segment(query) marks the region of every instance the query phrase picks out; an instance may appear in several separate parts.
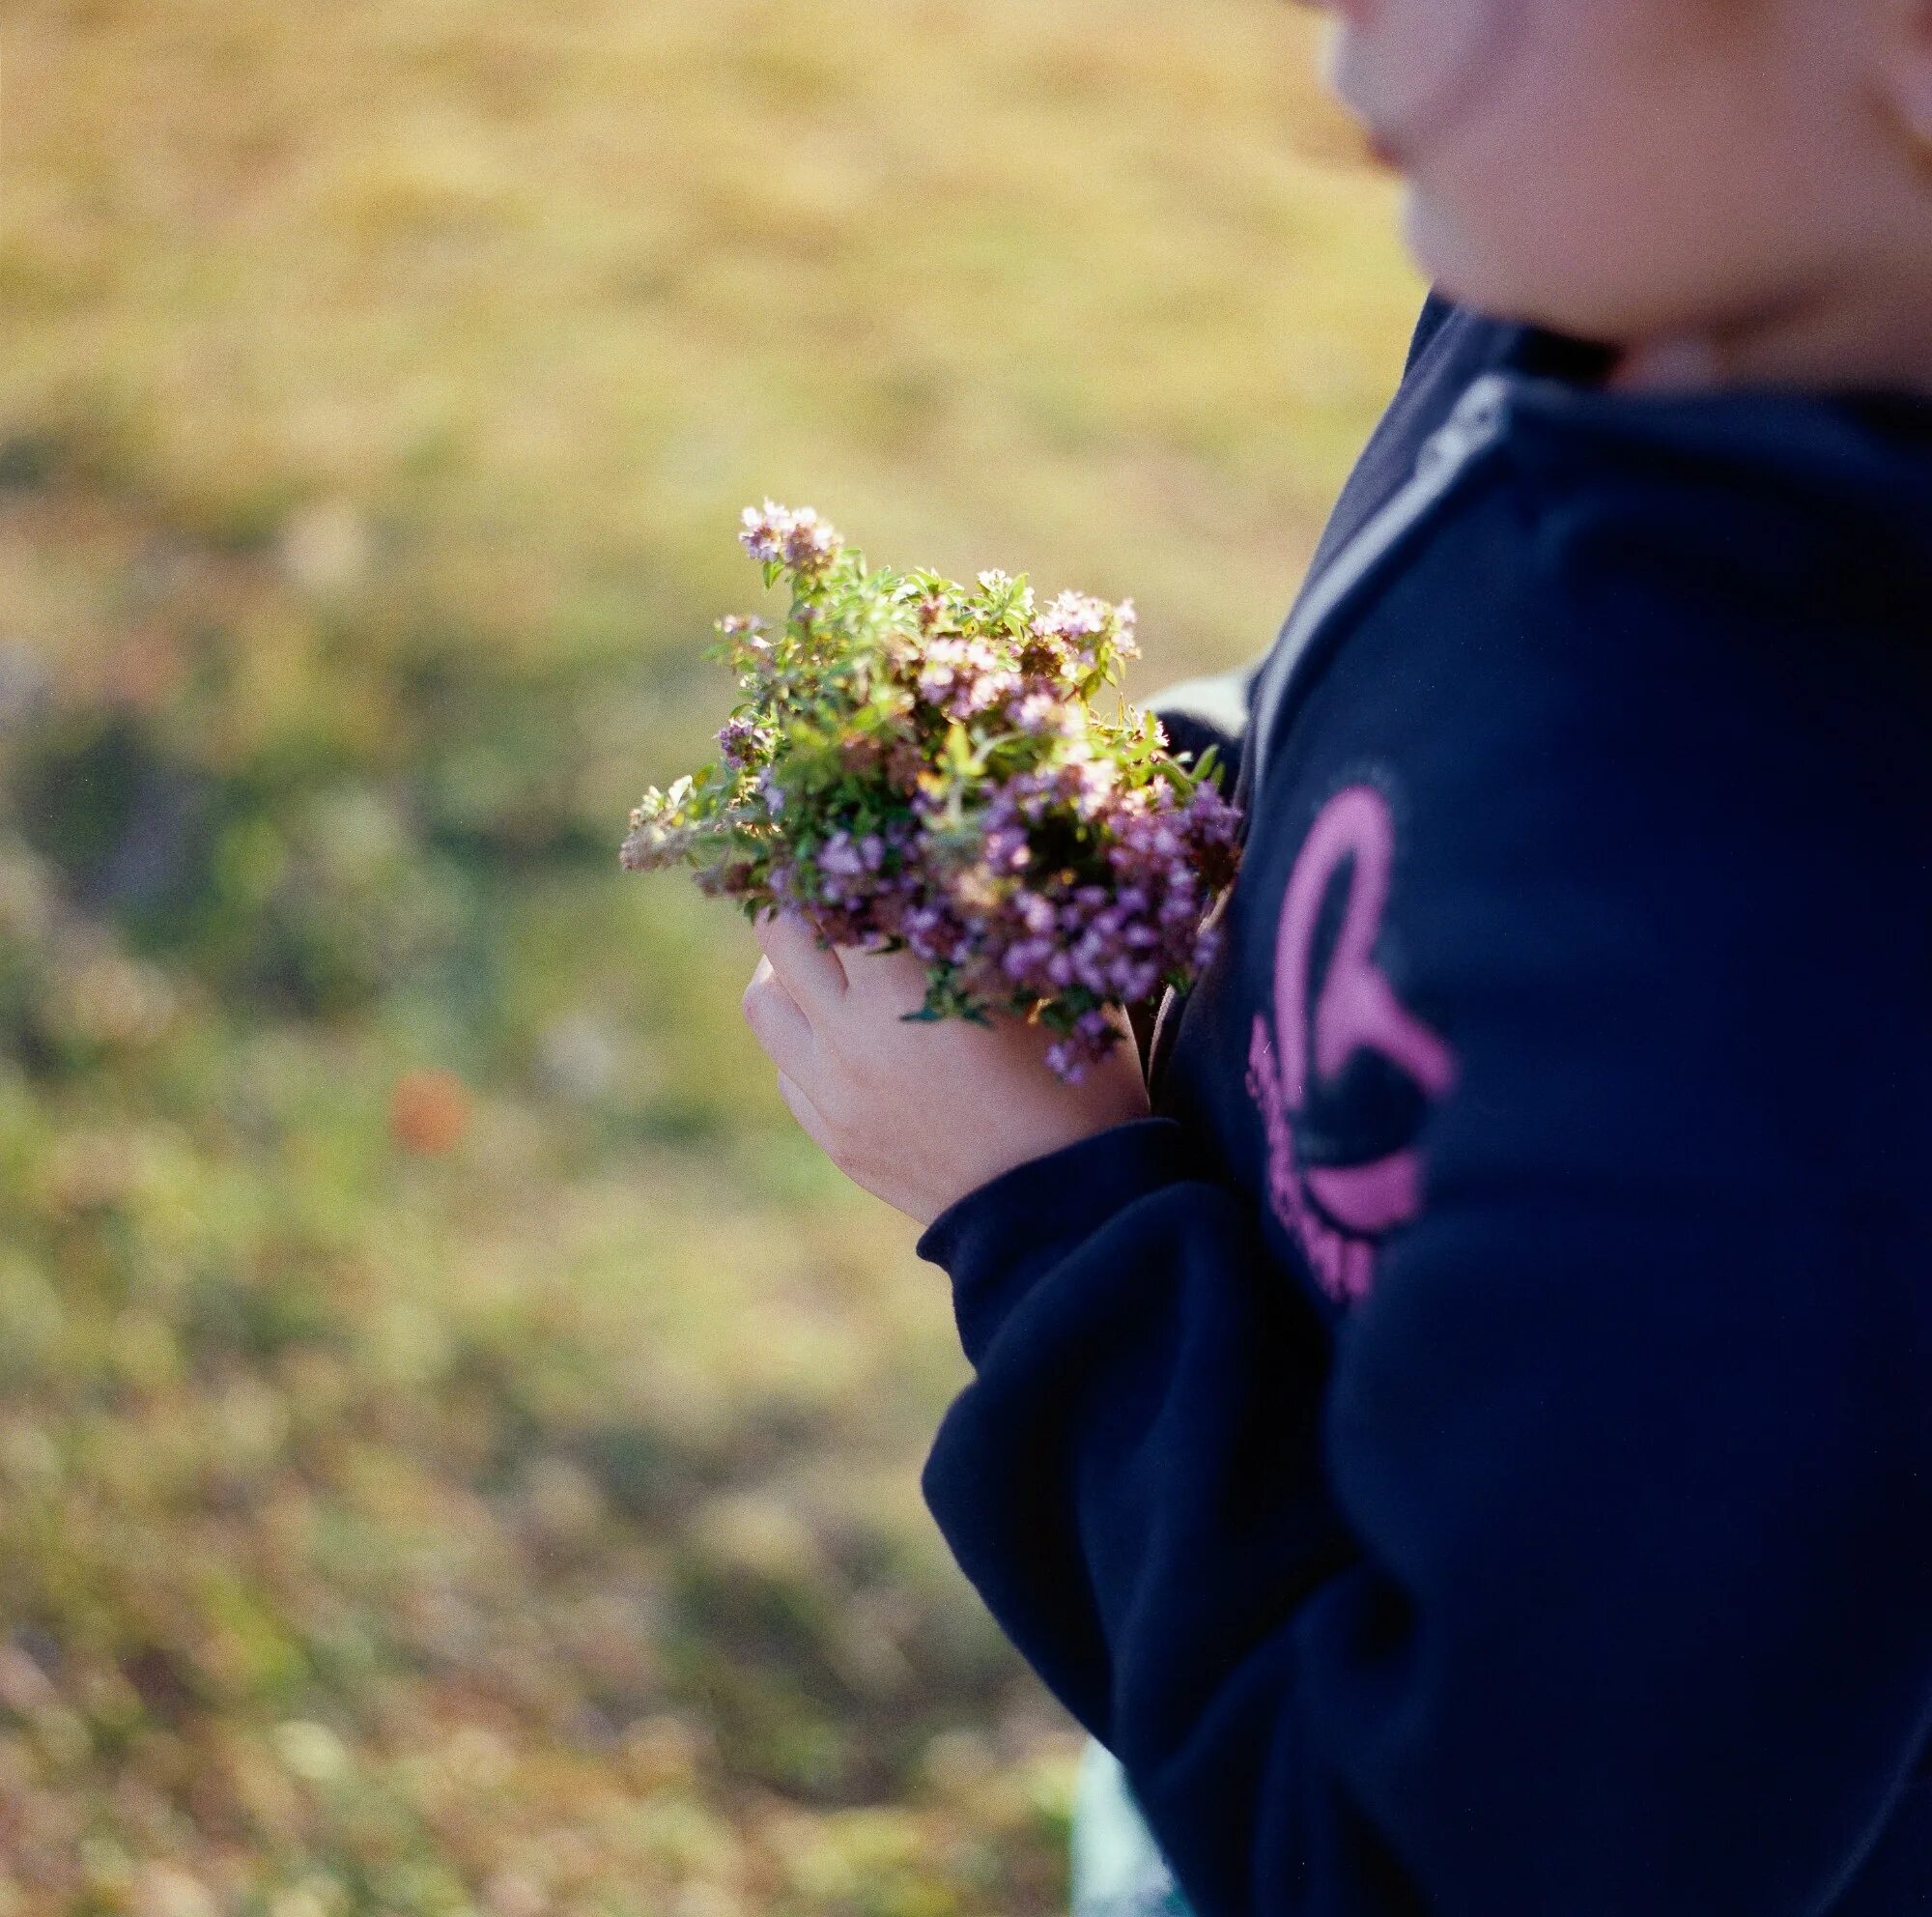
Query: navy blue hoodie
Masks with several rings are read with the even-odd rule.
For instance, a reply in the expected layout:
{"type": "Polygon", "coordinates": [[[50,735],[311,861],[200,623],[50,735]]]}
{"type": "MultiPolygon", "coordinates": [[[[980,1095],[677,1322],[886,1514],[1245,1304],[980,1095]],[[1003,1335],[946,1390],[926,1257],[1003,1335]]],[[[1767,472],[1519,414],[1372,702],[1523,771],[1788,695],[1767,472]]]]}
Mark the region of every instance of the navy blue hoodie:
{"type": "Polygon", "coordinates": [[[949,1273],[973,1380],[947,1414],[923,1477],[927,1502],[960,1563],[1013,1642],[1075,1718],[1113,1751],[1200,1917],[1891,1917],[1932,1903],[1932,403],[1894,393],[1620,393],[1588,349],[1430,305],[1400,393],[1343,500],[1297,606],[1252,685],[1237,785],[1250,823],[1216,963],[1162,1010],[1150,1062],[1152,1113],[1011,1169],[949,1207],[917,1247],[949,1273]]]}

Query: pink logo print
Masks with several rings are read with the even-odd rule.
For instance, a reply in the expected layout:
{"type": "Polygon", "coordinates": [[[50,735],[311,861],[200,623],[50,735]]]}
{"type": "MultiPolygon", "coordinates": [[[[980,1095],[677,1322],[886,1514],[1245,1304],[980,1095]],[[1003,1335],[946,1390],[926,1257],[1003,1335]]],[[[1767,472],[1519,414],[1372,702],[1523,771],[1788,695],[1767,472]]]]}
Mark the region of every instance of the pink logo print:
{"type": "Polygon", "coordinates": [[[1270,1206],[1310,1258],[1317,1278],[1332,1298],[1347,1304],[1368,1295],[1378,1238],[1421,1209],[1421,1160],[1410,1144],[1370,1148],[1362,1158],[1330,1149],[1315,1163],[1298,1145],[1321,1106],[1336,1107],[1336,1081],[1365,1055],[1396,1069],[1432,1100],[1453,1084],[1457,1069],[1450,1046],[1402,1004],[1373,958],[1387,902],[1394,850],[1394,824],[1386,801],[1373,786],[1356,784],[1326,803],[1299,851],[1284,896],[1276,942],[1274,1035],[1263,1015],[1253,1020],[1247,1084],[1267,1129],[1270,1206]],[[1321,980],[1312,978],[1323,904],[1343,865],[1350,865],[1345,908],[1321,980]]]}

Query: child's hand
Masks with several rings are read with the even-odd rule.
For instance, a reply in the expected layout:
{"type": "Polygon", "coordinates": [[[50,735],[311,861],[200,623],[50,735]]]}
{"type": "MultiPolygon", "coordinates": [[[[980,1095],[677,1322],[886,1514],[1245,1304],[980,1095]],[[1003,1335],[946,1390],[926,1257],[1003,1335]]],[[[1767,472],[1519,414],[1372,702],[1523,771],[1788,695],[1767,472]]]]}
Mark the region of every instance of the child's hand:
{"type": "Polygon", "coordinates": [[[851,1180],[925,1227],[952,1202],[1009,1168],[1150,1111],[1149,1096],[1123,1011],[1117,1015],[1123,1040],[1075,1086],[1062,1081],[1044,1062],[1053,1034],[1011,1014],[996,1014],[990,1028],[956,1018],[931,1022],[903,1022],[924,1000],[924,967],[913,954],[821,948],[806,924],[766,913],[753,928],[764,954],[741,1000],[748,1024],[779,1069],[780,1093],[808,1133],[851,1180]]]}

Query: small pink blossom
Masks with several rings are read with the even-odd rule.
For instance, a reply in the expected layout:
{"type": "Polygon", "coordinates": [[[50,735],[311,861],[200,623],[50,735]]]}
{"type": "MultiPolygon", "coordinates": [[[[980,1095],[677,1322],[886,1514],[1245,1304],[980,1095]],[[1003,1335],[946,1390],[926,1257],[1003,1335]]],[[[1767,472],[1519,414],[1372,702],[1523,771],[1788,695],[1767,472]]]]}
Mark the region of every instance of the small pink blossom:
{"type": "Polygon", "coordinates": [[[803,574],[815,574],[825,570],[842,548],[842,537],[810,506],[791,511],[767,498],[762,508],[746,507],[741,517],[740,540],[752,557],[765,562],[781,562],[803,574]]]}

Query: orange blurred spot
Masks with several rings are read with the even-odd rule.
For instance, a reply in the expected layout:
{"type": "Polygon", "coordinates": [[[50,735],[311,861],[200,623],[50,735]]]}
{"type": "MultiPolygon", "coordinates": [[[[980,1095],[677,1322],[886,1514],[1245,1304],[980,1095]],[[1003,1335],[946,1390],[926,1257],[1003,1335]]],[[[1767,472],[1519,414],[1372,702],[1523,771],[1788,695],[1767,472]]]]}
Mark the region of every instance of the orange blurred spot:
{"type": "Polygon", "coordinates": [[[399,1147],[420,1156],[437,1156],[453,1151],[465,1135],[471,1116],[471,1097],[462,1079],[453,1073],[436,1068],[407,1072],[397,1079],[390,1101],[389,1121],[391,1134],[399,1147]]]}

